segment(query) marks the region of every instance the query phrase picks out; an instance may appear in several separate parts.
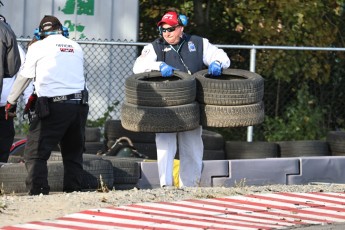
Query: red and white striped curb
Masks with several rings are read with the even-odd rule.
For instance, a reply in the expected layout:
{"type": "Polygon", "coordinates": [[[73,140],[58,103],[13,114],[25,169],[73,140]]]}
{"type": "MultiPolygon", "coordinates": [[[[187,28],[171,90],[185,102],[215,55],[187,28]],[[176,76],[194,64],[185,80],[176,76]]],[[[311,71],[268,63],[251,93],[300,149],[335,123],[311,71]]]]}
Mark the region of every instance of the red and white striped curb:
{"type": "Polygon", "coordinates": [[[72,214],[53,220],[39,221],[3,227],[4,230],[39,229],[47,230],[70,229],[90,230],[97,229],[242,229],[285,229],[295,225],[326,224],[340,222],[345,222],[345,193],[328,193],[315,192],[311,193],[285,193],[259,194],[243,196],[235,196],[220,198],[187,200],[174,202],[146,203],[135,204],[126,206],[92,209],[72,214]]]}

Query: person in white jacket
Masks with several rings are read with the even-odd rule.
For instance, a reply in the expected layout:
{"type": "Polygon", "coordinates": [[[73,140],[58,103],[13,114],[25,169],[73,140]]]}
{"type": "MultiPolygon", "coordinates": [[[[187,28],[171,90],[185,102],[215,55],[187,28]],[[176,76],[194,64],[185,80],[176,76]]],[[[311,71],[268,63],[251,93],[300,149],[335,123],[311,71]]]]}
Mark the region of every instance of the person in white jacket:
{"type": "Polygon", "coordinates": [[[59,144],[63,161],[64,168],[63,185],[63,192],[82,191],[83,159],[83,155],[85,144],[85,128],[89,109],[88,102],[88,95],[84,73],[84,53],[82,47],[76,42],[68,38],[68,29],[62,25],[59,19],[52,15],[45,15],[42,19],[35,33],[38,41],[30,45],[28,49],[25,62],[23,68],[20,72],[8,97],[5,110],[8,115],[13,112],[18,99],[18,95],[22,93],[27,84],[34,79],[35,92],[37,96],[37,100],[35,106],[35,115],[30,124],[24,156],[25,164],[28,174],[26,180],[26,185],[29,195],[48,195],[50,191],[48,179],[48,169],[47,162],[54,148],[59,144]]]}
{"type": "MultiPolygon", "coordinates": [[[[134,74],[156,70],[160,71],[163,77],[168,77],[172,76],[175,70],[186,72],[192,74],[208,67],[209,75],[220,76],[223,70],[230,66],[230,60],[226,53],[221,49],[210,43],[208,39],[197,36],[184,33],[184,29],[188,20],[186,16],[174,10],[172,10],[165,13],[157,25],[160,34],[159,38],[144,47],[141,54],[136,60],[133,67],[134,74]]],[[[179,187],[195,187],[199,185],[201,176],[203,152],[202,131],[201,126],[193,130],[175,133],[156,133],[157,158],[159,175],[161,187],[173,186],[173,164],[177,149],[177,139],[178,143],[180,160],[179,183],[179,187]]]]}
{"type": "MultiPolygon", "coordinates": [[[[7,98],[13,86],[16,76],[10,78],[4,78],[2,88],[0,99],[0,162],[7,162],[9,157],[11,147],[14,141],[15,133],[14,123],[13,119],[5,119],[5,107],[7,100],[7,98]]],[[[23,93],[23,100],[25,104],[33,91],[33,85],[30,83],[23,93]]],[[[21,67],[23,66],[25,58],[25,52],[19,44],[18,46],[21,62],[21,67]]],[[[0,15],[0,20],[8,25],[4,16],[0,15]]]]}

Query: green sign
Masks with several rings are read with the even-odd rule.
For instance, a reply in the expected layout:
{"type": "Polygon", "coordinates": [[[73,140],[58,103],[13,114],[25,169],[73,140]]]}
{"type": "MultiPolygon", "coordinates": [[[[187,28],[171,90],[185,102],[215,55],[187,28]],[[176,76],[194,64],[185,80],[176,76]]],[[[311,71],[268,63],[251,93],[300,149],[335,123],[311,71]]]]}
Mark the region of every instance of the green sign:
{"type": "MultiPolygon", "coordinates": [[[[60,6],[58,10],[63,12],[64,14],[69,15],[94,15],[94,0],[66,0],[66,2],[63,8],[61,10],[60,6]]],[[[80,24],[77,25],[70,20],[65,20],[64,22],[64,26],[66,26],[69,30],[69,32],[73,32],[75,31],[80,33],[79,38],[80,39],[82,39],[86,37],[83,33],[85,26],[80,24]]]]}

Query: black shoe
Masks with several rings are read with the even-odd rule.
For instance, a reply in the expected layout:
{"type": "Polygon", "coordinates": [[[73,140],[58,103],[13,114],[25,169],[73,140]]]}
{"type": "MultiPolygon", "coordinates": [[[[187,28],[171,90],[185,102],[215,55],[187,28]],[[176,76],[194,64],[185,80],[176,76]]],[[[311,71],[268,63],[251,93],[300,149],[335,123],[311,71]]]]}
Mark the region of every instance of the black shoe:
{"type": "Polygon", "coordinates": [[[68,193],[77,192],[81,192],[82,191],[79,187],[78,189],[76,188],[65,188],[64,187],[63,192],[68,193]]]}
{"type": "Polygon", "coordinates": [[[36,195],[41,195],[39,194],[45,195],[49,195],[49,191],[44,189],[39,189],[41,190],[30,190],[28,194],[29,195],[31,196],[36,195]]]}

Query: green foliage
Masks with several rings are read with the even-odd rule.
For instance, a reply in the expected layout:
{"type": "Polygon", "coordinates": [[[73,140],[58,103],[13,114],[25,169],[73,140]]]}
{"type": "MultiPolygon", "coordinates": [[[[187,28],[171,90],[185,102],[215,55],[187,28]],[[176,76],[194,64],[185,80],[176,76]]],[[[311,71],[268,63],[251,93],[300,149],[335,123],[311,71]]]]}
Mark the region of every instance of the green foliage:
{"type": "Polygon", "coordinates": [[[103,115],[103,116],[95,120],[87,120],[86,126],[89,127],[104,127],[106,120],[111,119],[111,115],[109,114],[115,110],[116,106],[120,105],[119,104],[119,101],[115,101],[108,106],[106,111],[103,115]]]}
{"type": "Polygon", "coordinates": [[[291,105],[287,106],[284,113],[281,117],[266,117],[265,122],[264,133],[266,141],[275,141],[298,140],[317,140],[325,137],[326,130],[324,128],[323,123],[325,111],[317,105],[317,101],[308,91],[308,87],[304,84],[297,92],[297,100],[292,102],[291,105]]]}
{"type": "MultiPolygon", "coordinates": [[[[192,0],[184,1],[173,0],[168,2],[157,0],[140,0],[140,41],[149,42],[158,36],[156,25],[165,10],[173,7],[186,14],[189,18],[190,24],[184,29],[188,33],[193,33],[207,37],[213,44],[244,44],[288,46],[305,46],[326,47],[333,46],[344,47],[344,14],[343,10],[344,0],[329,0],[302,1],[294,0],[289,1],[271,0],[246,0],[224,1],[219,0],[211,1],[192,0]]],[[[310,79],[321,83],[329,81],[331,68],[329,52],[322,52],[302,51],[281,51],[267,49],[257,51],[257,72],[268,78],[282,79],[288,81],[293,78],[310,79]]],[[[233,67],[237,65],[244,66],[235,62],[248,62],[248,53],[230,51],[233,67]]]]}

